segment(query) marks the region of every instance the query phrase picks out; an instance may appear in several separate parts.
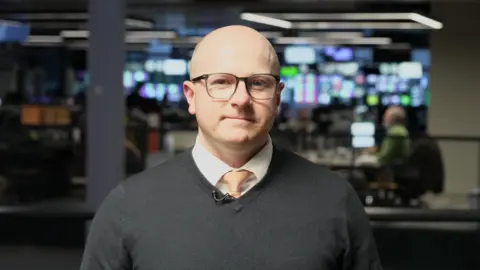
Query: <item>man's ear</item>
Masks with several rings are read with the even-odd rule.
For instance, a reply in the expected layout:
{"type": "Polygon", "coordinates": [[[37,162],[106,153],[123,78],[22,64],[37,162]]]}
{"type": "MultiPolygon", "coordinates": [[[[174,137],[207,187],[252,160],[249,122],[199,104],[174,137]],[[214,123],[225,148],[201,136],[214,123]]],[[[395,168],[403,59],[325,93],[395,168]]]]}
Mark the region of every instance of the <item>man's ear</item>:
{"type": "Polygon", "coordinates": [[[278,107],[280,105],[281,101],[281,93],[284,89],[285,85],[282,81],[280,84],[279,82],[277,93],[275,103],[276,101],[276,106],[278,107]]]}
{"type": "Polygon", "coordinates": [[[195,96],[195,91],[194,84],[190,81],[185,81],[183,84],[183,91],[186,99],[189,105],[188,110],[190,114],[195,115],[195,104],[194,100],[195,96]]]}

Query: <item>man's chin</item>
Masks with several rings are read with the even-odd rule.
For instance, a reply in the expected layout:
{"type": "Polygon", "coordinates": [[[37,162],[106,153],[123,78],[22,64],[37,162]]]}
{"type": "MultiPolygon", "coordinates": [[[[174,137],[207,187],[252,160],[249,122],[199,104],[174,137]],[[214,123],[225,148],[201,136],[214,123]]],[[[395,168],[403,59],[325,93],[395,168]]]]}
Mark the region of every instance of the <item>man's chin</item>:
{"type": "Polygon", "coordinates": [[[233,144],[243,145],[251,141],[253,137],[248,131],[241,129],[238,130],[234,128],[230,129],[232,130],[226,131],[225,131],[223,138],[226,143],[233,144]]]}
{"type": "Polygon", "coordinates": [[[234,144],[242,145],[247,143],[251,141],[251,138],[247,135],[236,135],[232,136],[228,136],[225,138],[227,143],[234,144]]]}

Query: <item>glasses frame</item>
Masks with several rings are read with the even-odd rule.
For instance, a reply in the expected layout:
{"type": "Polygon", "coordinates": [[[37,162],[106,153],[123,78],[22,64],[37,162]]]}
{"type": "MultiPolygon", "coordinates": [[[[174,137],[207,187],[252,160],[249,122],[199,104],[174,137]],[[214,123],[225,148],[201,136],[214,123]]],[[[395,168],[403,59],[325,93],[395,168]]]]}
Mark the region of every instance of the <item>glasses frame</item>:
{"type": "Polygon", "coordinates": [[[202,80],[205,80],[205,87],[210,98],[217,100],[230,100],[236,92],[238,88],[239,83],[242,81],[244,82],[247,90],[248,95],[253,99],[256,100],[269,100],[273,98],[278,91],[278,87],[280,83],[280,77],[281,76],[268,73],[265,73],[253,74],[247,77],[239,77],[233,74],[229,73],[211,73],[207,74],[204,74],[191,79],[190,78],[190,82],[194,83],[198,82],[202,80]],[[215,75],[227,75],[232,76],[236,78],[236,83],[235,88],[231,95],[227,98],[218,98],[212,97],[208,88],[207,82],[209,77],[215,75]],[[257,76],[263,76],[265,75],[272,76],[275,80],[276,81],[275,88],[276,88],[272,97],[262,99],[256,98],[251,95],[249,87],[247,83],[247,80],[252,77],[257,76]]]}

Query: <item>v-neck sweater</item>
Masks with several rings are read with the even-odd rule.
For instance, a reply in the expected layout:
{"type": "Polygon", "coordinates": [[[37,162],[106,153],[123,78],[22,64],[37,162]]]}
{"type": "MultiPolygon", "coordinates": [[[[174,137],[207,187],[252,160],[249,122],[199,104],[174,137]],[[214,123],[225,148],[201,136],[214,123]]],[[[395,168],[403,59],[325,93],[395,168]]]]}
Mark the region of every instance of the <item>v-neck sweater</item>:
{"type": "Polygon", "coordinates": [[[228,269],[233,270],[288,270],[292,269],[301,270],[382,270],[367,216],[356,194],[347,182],[335,174],[292,153],[274,148],[272,160],[265,178],[245,195],[229,203],[218,203],[211,197],[215,187],[201,174],[194,161],[190,150],[178,155],[165,163],[134,176],[121,184],[111,192],[98,211],[91,225],[81,269],[86,270],[192,270],[228,269]]]}

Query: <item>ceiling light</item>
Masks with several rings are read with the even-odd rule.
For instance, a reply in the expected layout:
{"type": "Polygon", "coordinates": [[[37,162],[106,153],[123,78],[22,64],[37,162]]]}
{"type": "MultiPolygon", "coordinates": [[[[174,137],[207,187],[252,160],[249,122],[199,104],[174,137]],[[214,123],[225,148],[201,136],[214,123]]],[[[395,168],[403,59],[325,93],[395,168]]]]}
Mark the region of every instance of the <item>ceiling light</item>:
{"type": "Polygon", "coordinates": [[[406,43],[391,43],[393,44],[383,45],[382,45],[378,47],[379,49],[392,50],[407,50],[411,49],[411,48],[410,44],[406,43]]]}
{"type": "Polygon", "coordinates": [[[197,44],[204,38],[200,37],[179,37],[181,38],[177,38],[169,40],[165,40],[165,42],[175,45],[184,45],[193,44],[197,44]]]}
{"type": "Polygon", "coordinates": [[[15,14],[10,17],[15,18],[16,18],[20,20],[50,20],[48,21],[55,20],[87,20],[88,18],[88,14],[86,13],[21,13],[19,14],[15,14]]]}
{"type": "Polygon", "coordinates": [[[154,27],[154,23],[149,21],[136,19],[128,18],[126,19],[125,20],[125,25],[128,27],[143,28],[147,29],[151,29],[154,27]]]}
{"type": "Polygon", "coordinates": [[[0,25],[5,26],[14,26],[12,27],[24,26],[24,24],[20,22],[7,20],[0,20],[0,25]]]}
{"type": "Polygon", "coordinates": [[[288,21],[270,17],[260,15],[251,13],[242,13],[241,15],[241,19],[248,21],[264,24],[278,27],[288,29],[292,28],[292,23],[288,21]]]}
{"type": "MultiPolygon", "coordinates": [[[[172,31],[128,31],[125,35],[127,40],[142,40],[163,39],[176,38],[176,33],[172,31]]],[[[60,36],[64,38],[77,39],[81,39],[88,38],[90,33],[88,30],[64,30],[60,32],[60,36]]]]}
{"type": "Polygon", "coordinates": [[[148,40],[154,39],[176,38],[176,33],[172,31],[130,31],[126,33],[126,37],[137,39],[150,39],[148,40]]]}
{"type": "Polygon", "coordinates": [[[260,32],[265,38],[269,39],[267,38],[275,38],[283,36],[284,35],[280,32],[268,31],[262,31],[260,32]]]}
{"type": "Polygon", "coordinates": [[[322,29],[323,30],[339,30],[343,29],[348,30],[356,29],[387,30],[400,30],[398,29],[406,30],[410,30],[429,29],[425,26],[417,23],[412,23],[406,22],[402,23],[386,22],[301,22],[297,23],[293,23],[292,28],[297,29],[301,29],[306,30],[308,29],[313,30],[317,29],[318,30],[322,29]]]}
{"type": "Polygon", "coordinates": [[[305,37],[301,38],[295,37],[281,37],[283,38],[278,38],[273,41],[277,44],[297,44],[314,45],[318,44],[318,45],[322,44],[329,45],[341,44],[350,45],[387,45],[392,42],[390,38],[384,38],[378,37],[366,38],[340,39],[329,39],[310,37],[305,37]]]}
{"type": "Polygon", "coordinates": [[[363,37],[363,33],[361,32],[302,32],[298,33],[298,36],[303,37],[312,37],[331,38],[354,38],[363,37]]]}
{"type": "Polygon", "coordinates": [[[25,42],[25,43],[30,44],[50,43],[56,43],[54,44],[62,43],[63,41],[62,37],[58,36],[39,35],[32,35],[30,36],[29,36],[25,42]]]}
{"type": "MultiPolygon", "coordinates": [[[[9,17],[17,20],[26,21],[42,21],[88,21],[89,17],[88,13],[21,13],[19,14],[15,14],[9,17]]],[[[154,23],[148,20],[137,19],[133,18],[125,18],[125,25],[128,27],[146,29],[151,29],[154,27],[154,23]]]]}
{"type": "Polygon", "coordinates": [[[88,38],[89,36],[89,31],[87,30],[64,30],[60,32],[60,36],[64,38],[78,38],[76,39],[83,38],[88,38]]]}
{"type": "MultiPolygon", "coordinates": [[[[71,49],[82,50],[86,50],[88,49],[90,45],[88,41],[75,41],[67,44],[66,45],[67,47],[71,49]]],[[[126,45],[126,49],[128,50],[139,51],[146,50],[147,46],[146,44],[142,43],[127,43],[126,45]]]]}
{"type": "Polygon", "coordinates": [[[263,17],[263,20],[270,19],[282,20],[285,23],[293,23],[290,21],[322,21],[326,20],[337,21],[396,21],[400,20],[412,21],[431,29],[442,29],[443,25],[442,23],[420,14],[416,13],[277,13],[244,13],[263,17]]]}
{"type": "Polygon", "coordinates": [[[411,20],[429,27],[433,29],[441,29],[443,28],[443,24],[440,22],[427,17],[416,13],[411,13],[409,16],[411,20]]]}

